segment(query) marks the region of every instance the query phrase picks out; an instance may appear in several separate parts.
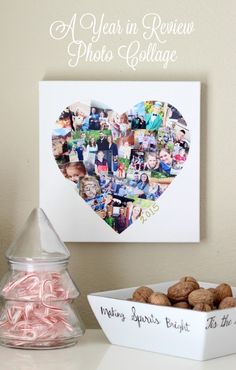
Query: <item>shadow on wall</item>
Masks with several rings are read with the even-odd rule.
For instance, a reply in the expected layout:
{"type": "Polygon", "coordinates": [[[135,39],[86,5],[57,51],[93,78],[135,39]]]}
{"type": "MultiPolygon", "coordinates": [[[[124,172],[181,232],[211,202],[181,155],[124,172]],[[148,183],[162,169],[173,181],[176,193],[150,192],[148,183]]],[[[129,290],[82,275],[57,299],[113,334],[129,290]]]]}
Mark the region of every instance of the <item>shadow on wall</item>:
{"type": "Polygon", "coordinates": [[[207,150],[208,136],[207,127],[208,117],[208,113],[207,106],[208,108],[207,100],[208,102],[207,95],[207,87],[206,83],[201,83],[201,104],[200,127],[200,232],[200,239],[202,240],[207,238],[207,216],[206,218],[207,210],[207,191],[206,193],[207,185],[207,160],[203,160],[208,157],[207,150]]]}

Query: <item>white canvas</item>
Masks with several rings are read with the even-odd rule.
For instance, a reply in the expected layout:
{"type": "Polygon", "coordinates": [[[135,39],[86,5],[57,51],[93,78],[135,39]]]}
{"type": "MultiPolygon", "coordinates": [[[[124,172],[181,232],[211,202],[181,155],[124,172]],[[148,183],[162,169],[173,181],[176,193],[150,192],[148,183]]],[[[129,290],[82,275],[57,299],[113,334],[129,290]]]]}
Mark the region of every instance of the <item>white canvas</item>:
{"type": "Polygon", "coordinates": [[[76,242],[198,242],[200,237],[199,224],[199,180],[200,172],[199,165],[200,143],[200,82],[131,82],[121,81],[117,82],[99,81],[45,81],[40,83],[40,207],[44,210],[54,226],[62,240],[76,242]],[[176,108],[182,115],[187,124],[191,140],[191,144],[187,158],[181,171],[160,197],[153,202],[156,208],[142,210],[142,222],[141,217],[120,233],[116,232],[100,217],[94,211],[79,194],[74,183],[63,176],[54,157],[52,150],[52,134],[54,125],[63,110],[77,102],[90,105],[90,100],[101,102],[119,114],[130,111],[138,102],[156,101],[165,102],[176,108]]]}

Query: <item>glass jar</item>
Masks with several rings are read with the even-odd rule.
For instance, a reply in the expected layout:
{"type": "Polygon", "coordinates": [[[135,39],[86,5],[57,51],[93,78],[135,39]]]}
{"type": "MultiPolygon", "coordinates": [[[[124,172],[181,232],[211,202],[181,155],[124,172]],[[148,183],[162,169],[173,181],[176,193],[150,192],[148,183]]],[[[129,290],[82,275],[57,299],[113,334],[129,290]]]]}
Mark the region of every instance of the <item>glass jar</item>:
{"type": "Polygon", "coordinates": [[[9,271],[3,278],[0,284],[1,307],[0,312],[0,344],[11,347],[33,349],[41,349],[66,347],[76,343],[85,330],[81,320],[74,310],[73,304],[79,293],[67,270],[69,257],[69,252],[56,233],[46,216],[41,209],[36,209],[31,214],[22,232],[9,248],[6,254],[9,265],[9,271]]]}

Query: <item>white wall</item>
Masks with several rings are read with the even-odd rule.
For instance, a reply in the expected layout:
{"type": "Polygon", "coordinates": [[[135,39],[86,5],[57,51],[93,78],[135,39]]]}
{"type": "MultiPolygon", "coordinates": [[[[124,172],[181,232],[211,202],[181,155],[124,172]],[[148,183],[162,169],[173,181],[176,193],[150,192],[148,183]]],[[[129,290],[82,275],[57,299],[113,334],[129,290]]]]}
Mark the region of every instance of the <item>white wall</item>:
{"type": "MultiPolygon", "coordinates": [[[[72,257],[70,261],[70,270],[73,278],[80,288],[82,296],[78,302],[78,306],[88,327],[94,327],[96,323],[86,301],[86,293],[95,291],[139,285],[174,279],[184,275],[192,275],[204,281],[227,281],[236,286],[235,262],[236,258],[236,235],[235,218],[236,214],[235,187],[236,174],[235,170],[236,106],[235,102],[236,90],[235,65],[236,59],[235,34],[235,22],[236,4],[234,0],[207,0],[125,1],[113,2],[106,0],[97,1],[53,0],[26,0],[18,1],[1,1],[1,56],[0,60],[1,70],[0,109],[1,113],[0,214],[0,272],[2,276],[8,268],[3,255],[7,247],[23,224],[32,208],[38,205],[38,80],[81,80],[198,80],[202,81],[201,142],[201,241],[199,245],[183,244],[112,244],[108,245],[94,244],[68,244],[72,257]],[[150,12],[157,12],[167,20],[173,19],[194,20],[196,31],[189,37],[173,37],[169,39],[169,48],[177,48],[179,59],[164,70],[158,65],[145,63],[139,65],[135,73],[119,58],[108,64],[99,63],[91,64],[82,62],[80,67],[74,69],[67,66],[66,41],[56,42],[49,37],[49,25],[57,19],[69,20],[74,13],[92,12],[98,15],[104,12],[108,20],[131,18],[138,22],[144,14],[150,12]]],[[[107,37],[98,43],[98,48],[103,42],[109,47],[114,47],[113,37],[107,37]]]]}

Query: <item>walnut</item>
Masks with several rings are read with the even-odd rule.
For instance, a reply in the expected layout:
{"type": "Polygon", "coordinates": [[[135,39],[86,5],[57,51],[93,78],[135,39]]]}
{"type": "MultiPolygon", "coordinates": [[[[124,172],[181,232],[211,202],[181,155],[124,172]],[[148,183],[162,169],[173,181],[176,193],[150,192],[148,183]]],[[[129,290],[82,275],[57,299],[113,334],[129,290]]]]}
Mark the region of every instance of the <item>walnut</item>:
{"type": "Polygon", "coordinates": [[[218,309],[218,304],[216,292],[215,288],[207,288],[207,291],[208,289],[211,293],[212,291],[213,297],[213,301],[212,310],[214,310],[218,309]]]}
{"type": "Polygon", "coordinates": [[[133,295],[133,299],[136,301],[140,301],[141,298],[145,301],[147,302],[148,298],[153,292],[154,291],[150,288],[145,286],[143,286],[138,288],[134,291],[133,295]]]}
{"type": "Polygon", "coordinates": [[[193,310],[197,311],[208,312],[212,310],[212,308],[209,304],[203,303],[197,303],[193,308],[193,310]]]}
{"type": "Polygon", "coordinates": [[[232,307],[236,307],[236,298],[232,297],[232,290],[229,284],[223,283],[214,288],[208,288],[200,287],[196,279],[190,276],[185,276],[180,279],[180,281],[169,287],[167,294],[160,292],[154,292],[151,288],[144,286],[137,288],[133,293],[132,297],[127,299],[129,301],[148,303],[155,305],[166,306],[170,306],[173,304],[175,308],[192,309],[196,311],[207,312],[218,308],[223,309],[232,307]]]}
{"type": "Polygon", "coordinates": [[[135,302],[147,303],[147,301],[141,296],[136,296],[135,298],[129,299],[135,302]]]}
{"type": "Polygon", "coordinates": [[[178,308],[190,309],[191,307],[188,302],[184,301],[180,301],[182,302],[178,302],[174,304],[173,303],[173,307],[178,308]]]}
{"type": "Polygon", "coordinates": [[[228,297],[232,297],[232,290],[229,284],[223,283],[219,285],[215,288],[216,296],[216,304],[219,304],[224,298],[228,297]]]}
{"type": "Polygon", "coordinates": [[[180,282],[189,282],[193,283],[196,287],[196,289],[199,289],[199,285],[197,281],[194,277],[188,276],[184,276],[186,277],[182,277],[180,280],[180,282]]]}
{"type": "Polygon", "coordinates": [[[188,301],[190,305],[194,306],[198,303],[203,303],[207,304],[211,306],[213,305],[214,297],[213,293],[207,289],[201,288],[191,292],[188,297],[188,301]]]}
{"type": "Polygon", "coordinates": [[[164,293],[155,292],[151,294],[148,299],[148,303],[150,303],[156,305],[167,306],[171,306],[171,304],[168,298],[164,293]]]}
{"type": "Polygon", "coordinates": [[[190,282],[179,282],[173,285],[174,286],[169,287],[167,297],[174,302],[187,301],[188,297],[189,294],[196,289],[196,285],[194,283],[190,282]]]}
{"type": "Polygon", "coordinates": [[[220,303],[218,308],[221,309],[229,308],[234,307],[236,307],[236,298],[230,297],[225,297],[220,303]]]}

